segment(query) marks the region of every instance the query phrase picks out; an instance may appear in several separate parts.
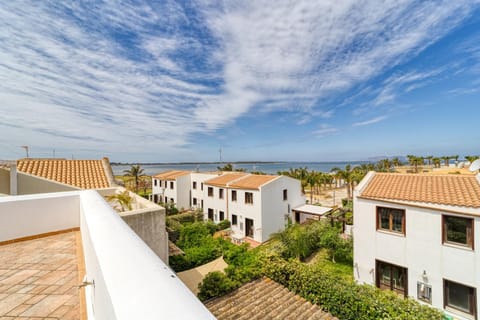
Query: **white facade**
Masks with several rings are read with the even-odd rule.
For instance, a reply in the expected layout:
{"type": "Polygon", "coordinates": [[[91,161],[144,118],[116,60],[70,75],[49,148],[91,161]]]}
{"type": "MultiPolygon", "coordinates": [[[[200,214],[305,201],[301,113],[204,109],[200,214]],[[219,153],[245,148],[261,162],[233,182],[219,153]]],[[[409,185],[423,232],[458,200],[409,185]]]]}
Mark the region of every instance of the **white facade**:
{"type": "Polygon", "coordinates": [[[190,192],[185,192],[185,190],[190,190],[190,174],[184,174],[172,178],[168,178],[164,179],[156,177],[157,176],[152,177],[152,193],[154,202],[161,203],[159,202],[168,203],[174,203],[179,210],[184,209],[188,209],[191,207],[190,196],[190,192]]]}
{"type": "Polygon", "coordinates": [[[207,187],[204,185],[205,181],[213,178],[219,175],[218,173],[213,173],[191,172],[191,203],[192,203],[191,207],[197,209],[203,209],[205,206],[205,198],[206,194],[203,190],[207,187]]]}
{"type": "Polygon", "coordinates": [[[205,218],[209,220],[209,209],[213,211],[213,221],[217,222],[221,221],[221,216],[223,211],[225,219],[231,220],[232,237],[239,240],[247,237],[259,242],[267,241],[271,234],[283,230],[292,214],[292,208],[301,205],[305,203],[305,198],[301,191],[300,181],[284,176],[279,176],[274,179],[262,185],[257,189],[247,189],[230,187],[214,186],[206,184],[204,189],[205,197],[205,203],[204,210],[205,218]],[[208,196],[208,188],[212,188],[213,192],[213,196],[208,196]],[[223,189],[223,199],[220,198],[220,190],[223,189]],[[286,190],[286,199],[284,200],[284,190],[286,190]],[[236,193],[236,201],[232,195],[236,193]]]}
{"type": "MultiPolygon", "coordinates": [[[[359,185],[354,194],[354,275],[357,282],[381,286],[385,279],[380,269],[389,264],[393,266],[391,270],[404,270],[407,295],[422,302],[442,310],[448,315],[458,319],[476,319],[480,306],[478,297],[480,285],[480,237],[473,236],[476,232],[480,232],[480,209],[476,208],[443,205],[395,200],[366,199],[361,197],[362,191],[374,174],[370,173],[359,185]],[[473,227],[472,233],[473,242],[473,248],[467,246],[446,243],[443,229],[445,216],[464,217],[471,220],[473,227]],[[473,315],[447,305],[445,294],[446,290],[451,290],[452,282],[471,289],[474,310],[473,315]],[[404,212],[403,231],[395,232],[386,230],[378,226],[377,208],[388,208],[399,209],[404,212]]],[[[404,280],[391,275],[393,286],[397,286],[396,279],[404,280]]]]}

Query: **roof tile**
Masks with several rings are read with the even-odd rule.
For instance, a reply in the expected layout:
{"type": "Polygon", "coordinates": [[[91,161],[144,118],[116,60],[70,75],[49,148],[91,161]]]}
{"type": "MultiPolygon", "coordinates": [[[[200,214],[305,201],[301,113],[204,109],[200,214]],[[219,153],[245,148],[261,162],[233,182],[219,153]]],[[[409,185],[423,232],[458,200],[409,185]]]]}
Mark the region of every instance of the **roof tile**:
{"type": "Polygon", "coordinates": [[[480,184],[475,176],[457,175],[432,175],[410,174],[380,173],[376,173],[363,191],[360,196],[364,198],[398,200],[429,203],[479,208],[480,206],[480,184]]]}
{"type": "Polygon", "coordinates": [[[190,174],[190,171],[175,170],[171,170],[169,171],[163,172],[154,176],[154,178],[156,178],[162,180],[174,180],[179,177],[182,176],[189,174],[190,174]]]}
{"type": "Polygon", "coordinates": [[[17,161],[17,169],[22,172],[58,182],[75,186],[84,189],[108,188],[110,185],[104,170],[102,160],[76,160],[54,159],[23,159],[17,161]]]}

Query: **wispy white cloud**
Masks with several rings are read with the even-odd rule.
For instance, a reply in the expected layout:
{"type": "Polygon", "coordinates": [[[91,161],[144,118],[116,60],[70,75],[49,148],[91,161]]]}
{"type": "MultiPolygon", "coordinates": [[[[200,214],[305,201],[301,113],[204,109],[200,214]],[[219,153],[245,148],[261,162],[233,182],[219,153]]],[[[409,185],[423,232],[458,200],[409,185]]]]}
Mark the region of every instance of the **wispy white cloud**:
{"type": "Polygon", "coordinates": [[[328,136],[339,133],[339,129],[331,126],[332,125],[326,124],[321,124],[318,129],[312,132],[312,133],[315,137],[320,138],[328,136]]]}
{"type": "Polygon", "coordinates": [[[365,121],[357,122],[353,123],[353,126],[356,127],[361,126],[365,126],[373,124],[378,123],[387,119],[389,117],[385,116],[379,116],[365,121]]]}
{"type": "MultiPolygon", "coordinates": [[[[67,149],[96,149],[115,155],[126,149],[138,157],[150,153],[154,160],[161,153],[189,154],[186,148],[198,134],[207,134],[230,124],[251,111],[269,112],[286,111],[300,113],[296,123],[305,124],[311,119],[328,118],[335,114],[335,110],[322,104],[323,99],[367,81],[384,70],[414,56],[455,27],[472,12],[475,4],[469,1],[439,1],[435,2],[387,1],[379,5],[377,1],[298,1],[294,3],[284,0],[275,2],[199,1],[183,4],[168,0],[160,2],[108,1],[89,3],[47,1],[37,2],[23,1],[5,2],[0,8],[0,45],[0,94],[2,117],[0,124],[0,144],[30,144],[45,148],[62,145],[67,149]]],[[[377,103],[387,103],[396,94],[387,90],[379,95],[377,103]]],[[[405,78],[389,85],[408,84],[413,91],[416,81],[405,78]]],[[[317,135],[332,134],[337,129],[325,126],[316,131],[317,135]]]]}

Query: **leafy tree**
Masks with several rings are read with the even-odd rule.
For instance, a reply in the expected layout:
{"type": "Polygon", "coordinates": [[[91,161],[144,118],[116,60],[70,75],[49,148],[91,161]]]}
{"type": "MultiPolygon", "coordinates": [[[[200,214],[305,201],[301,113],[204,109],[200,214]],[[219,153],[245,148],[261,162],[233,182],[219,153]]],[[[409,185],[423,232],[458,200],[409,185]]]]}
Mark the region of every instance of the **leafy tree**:
{"type": "Polygon", "coordinates": [[[480,157],[478,156],[465,156],[465,159],[469,162],[471,163],[480,157]]]}
{"type": "Polygon", "coordinates": [[[245,169],[241,168],[238,168],[234,170],[233,164],[232,163],[228,163],[223,166],[217,166],[217,169],[220,171],[230,171],[245,172],[245,169]]]}
{"type": "Polygon", "coordinates": [[[133,165],[129,168],[131,169],[124,170],[124,176],[133,177],[134,179],[135,188],[135,192],[138,192],[139,182],[140,177],[144,174],[144,170],[142,169],[140,165],[133,165]]]}
{"type": "Polygon", "coordinates": [[[396,157],[392,159],[392,163],[394,167],[398,167],[402,165],[402,163],[398,157],[396,157]]]}

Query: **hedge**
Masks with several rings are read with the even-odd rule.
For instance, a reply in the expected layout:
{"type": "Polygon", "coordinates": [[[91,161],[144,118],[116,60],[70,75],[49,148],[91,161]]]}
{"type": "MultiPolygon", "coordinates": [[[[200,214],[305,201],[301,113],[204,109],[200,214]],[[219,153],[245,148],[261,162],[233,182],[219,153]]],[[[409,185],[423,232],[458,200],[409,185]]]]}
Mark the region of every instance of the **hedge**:
{"type": "Polygon", "coordinates": [[[282,284],[292,291],[315,304],[320,305],[324,310],[341,319],[347,320],[388,319],[415,319],[422,320],[442,318],[442,312],[421,304],[410,298],[403,299],[390,291],[383,291],[369,285],[360,285],[356,283],[328,273],[317,267],[302,264],[297,261],[290,261],[274,258],[264,264],[264,275],[282,284]]]}

